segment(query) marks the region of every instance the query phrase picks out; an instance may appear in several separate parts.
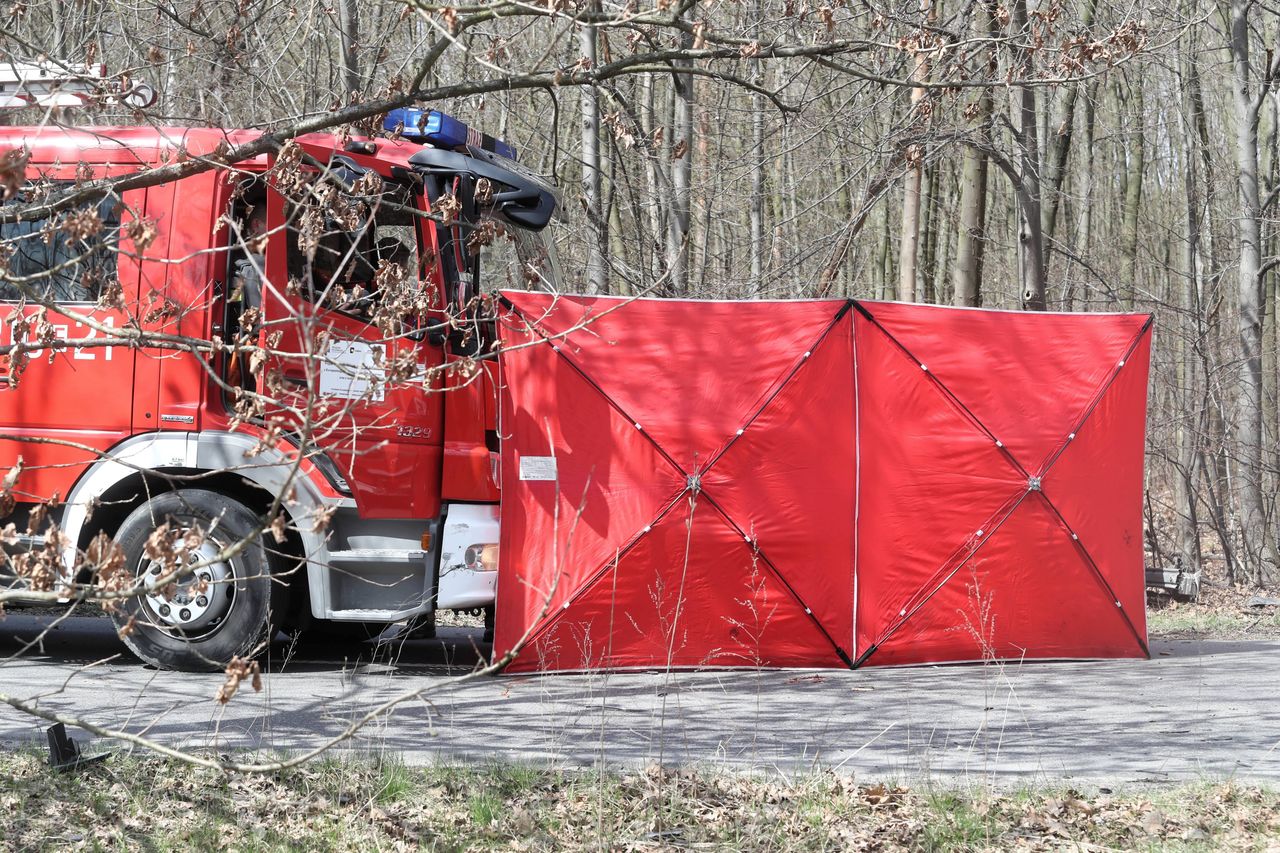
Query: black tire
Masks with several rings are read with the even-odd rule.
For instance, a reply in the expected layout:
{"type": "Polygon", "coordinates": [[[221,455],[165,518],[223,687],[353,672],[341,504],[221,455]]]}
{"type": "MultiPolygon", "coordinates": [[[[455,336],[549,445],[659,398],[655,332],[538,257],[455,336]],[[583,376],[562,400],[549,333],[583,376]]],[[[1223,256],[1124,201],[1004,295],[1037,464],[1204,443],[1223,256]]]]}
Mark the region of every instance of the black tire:
{"type": "Polygon", "coordinates": [[[209,563],[180,579],[177,595],[140,595],[126,601],[112,617],[119,629],[133,623],[121,638],[139,658],[164,670],[220,671],[235,657],[250,657],[262,649],[271,635],[273,613],[283,614],[285,608],[272,606],[282,604],[270,577],[270,559],[258,531],[259,517],[238,501],[207,490],[184,489],[158,495],[130,514],[115,536],[124,553],[127,569],[136,576],[157,570],[158,565],[146,556],[145,545],[158,526],[168,522],[171,530],[198,526],[207,533],[202,554],[194,558],[194,564],[209,563]],[[210,559],[220,550],[243,540],[248,540],[240,551],[222,562],[210,559]]]}

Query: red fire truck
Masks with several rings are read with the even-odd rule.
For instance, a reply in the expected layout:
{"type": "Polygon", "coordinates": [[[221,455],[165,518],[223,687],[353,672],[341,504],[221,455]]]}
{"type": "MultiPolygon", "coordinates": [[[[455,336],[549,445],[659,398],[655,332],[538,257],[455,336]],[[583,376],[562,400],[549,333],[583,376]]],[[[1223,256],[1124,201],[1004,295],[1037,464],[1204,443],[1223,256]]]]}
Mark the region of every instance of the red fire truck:
{"type": "Polygon", "coordinates": [[[302,135],[277,151],[159,185],[95,195],[72,209],[33,217],[25,212],[84,182],[132,174],[185,159],[212,157],[259,136],[255,131],[148,127],[0,127],[0,155],[26,168],[0,209],[0,343],[0,477],[6,472],[7,551],[0,578],[9,603],[77,599],[105,571],[122,598],[111,614],[132,651],[164,668],[212,669],[257,652],[276,628],[373,630],[447,609],[492,608],[496,579],[498,502],[495,375],[483,358],[494,338],[482,294],[497,287],[555,281],[555,253],[544,235],[557,203],[556,192],[517,163],[512,148],[439,112],[410,108],[389,113],[380,136],[302,135]],[[56,576],[42,575],[36,555],[58,553],[56,576]]]}

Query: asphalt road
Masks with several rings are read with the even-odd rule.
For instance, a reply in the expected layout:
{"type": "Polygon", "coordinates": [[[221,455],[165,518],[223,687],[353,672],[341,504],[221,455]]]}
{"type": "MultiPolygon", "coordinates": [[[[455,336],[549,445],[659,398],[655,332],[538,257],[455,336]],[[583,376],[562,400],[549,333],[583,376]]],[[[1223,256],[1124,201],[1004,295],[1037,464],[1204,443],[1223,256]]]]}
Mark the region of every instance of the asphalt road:
{"type": "MultiPolygon", "coordinates": [[[[887,669],[490,677],[448,690],[446,681],[474,665],[479,632],[443,628],[440,640],[328,647],[274,648],[262,693],[242,692],[226,707],[213,701],[222,676],[157,672],[131,658],[103,620],[72,619],[52,631],[41,650],[11,657],[48,619],[11,613],[0,620],[0,690],[22,697],[40,697],[40,705],[149,735],[170,745],[197,748],[297,751],[333,735],[376,702],[407,690],[431,685],[436,691],[403,705],[343,747],[363,753],[394,753],[410,763],[504,759],[560,767],[634,766],[652,763],[725,766],[787,774],[828,768],[866,780],[939,781],[1009,785],[1043,782],[1107,785],[1224,778],[1280,783],[1280,641],[1153,641],[1153,660],[958,666],[887,669]]],[[[44,740],[43,724],[0,704],[0,745],[44,740]]],[[[72,735],[96,748],[109,746],[73,729],[72,735]]]]}

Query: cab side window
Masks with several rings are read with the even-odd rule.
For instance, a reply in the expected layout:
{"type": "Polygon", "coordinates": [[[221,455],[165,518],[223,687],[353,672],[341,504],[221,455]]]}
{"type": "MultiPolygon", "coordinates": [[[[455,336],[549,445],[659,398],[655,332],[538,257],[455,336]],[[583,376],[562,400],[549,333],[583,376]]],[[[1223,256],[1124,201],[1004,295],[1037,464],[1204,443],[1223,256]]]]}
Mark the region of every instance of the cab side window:
{"type": "Polygon", "coordinates": [[[411,283],[416,291],[419,267],[413,196],[405,187],[388,184],[373,192],[346,192],[330,188],[313,193],[312,197],[286,202],[288,275],[302,296],[310,301],[365,318],[371,318],[386,295],[382,291],[391,284],[411,283]]]}
{"type": "MultiPolygon", "coordinates": [[[[120,203],[115,197],[103,196],[49,216],[33,220],[0,223],[0,301],[41,300],[69,303],[96,302],[103,288],[117,276],[116,251],[120,229],[120,203]]],[[[36,188],[28,186],[4,202],[4,207],[22,205],[71,186],[68,181],[36,188]]]]}

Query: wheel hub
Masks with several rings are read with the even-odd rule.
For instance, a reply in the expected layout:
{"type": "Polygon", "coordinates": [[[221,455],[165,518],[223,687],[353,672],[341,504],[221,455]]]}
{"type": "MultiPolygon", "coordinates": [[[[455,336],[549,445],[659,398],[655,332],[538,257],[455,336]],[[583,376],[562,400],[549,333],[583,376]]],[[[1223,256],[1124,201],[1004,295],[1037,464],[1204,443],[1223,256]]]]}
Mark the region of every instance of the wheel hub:
{"type": "Polygon", "coordinates": [[[189,569],[171,585],[157,586],[157,582],[168,573],[161,562],[143,558],[140,573],[145,574],[147,592],[142,596],[148,610],[158,624],[182,630],[186,634],[206,628],[224,619],[229,612],[234,601],[232,587],[233,569],[227,561],[216,559],[222,547],[211,539],[206,539],[199,549],[187,553],[189,569]],[[172,590],[168,597],[161,591],[166,588],[172,590]]]}

